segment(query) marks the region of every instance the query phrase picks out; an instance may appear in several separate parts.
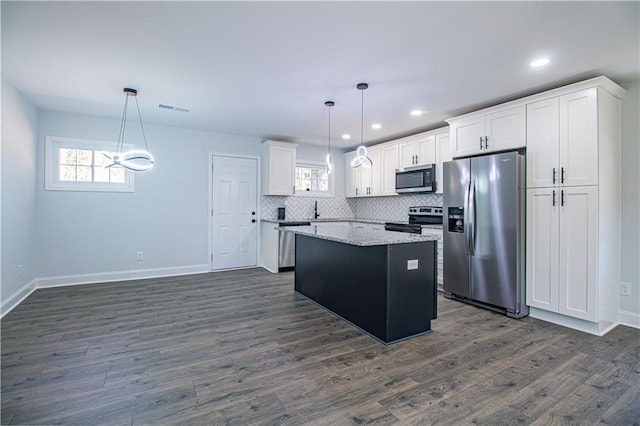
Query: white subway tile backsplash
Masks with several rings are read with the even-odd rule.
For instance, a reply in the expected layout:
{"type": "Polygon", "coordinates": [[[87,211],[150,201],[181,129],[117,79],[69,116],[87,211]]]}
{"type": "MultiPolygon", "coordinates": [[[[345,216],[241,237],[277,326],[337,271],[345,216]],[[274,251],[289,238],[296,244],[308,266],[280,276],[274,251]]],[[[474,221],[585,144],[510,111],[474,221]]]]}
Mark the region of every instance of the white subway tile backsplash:
{"type": "Polygon", "coordinates": [[[418,194],[416,195],[404,195],[389,197],[351,198],[340,197],[326,198],[271,196],[263,196],[261,202],[261,217],[265,219],[277,219],[277,207],[286,207],[286,220],[309,219],[313,217],[315,201],[318,201],[318,212],[321,218],[330,218],[347,219],[352,218],[391,221],[407,221],[409,207],[426,205],[431,206],[442,206],[442,194],[418,194]]]}
{"type": "Polygon", "coordinates": [[[415,195],[404,195],[385,197],[359,198],[355,199],[356,203],[356,218],[361,219],[366,219],[396,221],[406,221],[408,218],[408,211],[409,207],[418,206],[442,206],[442,194],[417,194],[415,195]]]}
{"type": "Polygon", "coordinates": [[[263,196],[261,203],[261,217],[264,219],[277,219],[277,207],[286,207],[286,220],[297,219],[308,219],[313,218],[315,201],[318,201],[318,212],[321,218],[331,218],[346,219],[355,218],[355,201],[344,197],[320,198],[287,196],[263,196]]]}

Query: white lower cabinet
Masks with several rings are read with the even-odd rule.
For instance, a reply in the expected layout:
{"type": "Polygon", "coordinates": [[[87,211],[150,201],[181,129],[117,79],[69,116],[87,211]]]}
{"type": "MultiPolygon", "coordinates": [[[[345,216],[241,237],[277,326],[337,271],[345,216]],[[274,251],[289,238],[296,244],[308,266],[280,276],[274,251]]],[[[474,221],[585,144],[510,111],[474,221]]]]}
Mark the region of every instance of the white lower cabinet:
{"type": "MultiPolygon", "coordinates": [[[[534,188],[527,190],[527,225],[526,260],[527,304],[532,307],[573,318],[596,323],[603,322],[603,328],[615,321],[611,316],[614,309],[611,285],[615,286],[616,273],[609,275],[605,263],[613,260],[606,246],[606,235],[600,242],[599,229],[598,188],[594,186],[578,186],[574,187],[534,188]]],[[[594,324],[594,332],[598,333],[603,330],[594,324]]]]}
{"type": "Polygon", "coordinates": [[[278,273],[279,267],[279,232],[276,228],[278,227],[278,223],[263,221],[260,227],[261,238],[260,265],[272,273],[278,273]]]}

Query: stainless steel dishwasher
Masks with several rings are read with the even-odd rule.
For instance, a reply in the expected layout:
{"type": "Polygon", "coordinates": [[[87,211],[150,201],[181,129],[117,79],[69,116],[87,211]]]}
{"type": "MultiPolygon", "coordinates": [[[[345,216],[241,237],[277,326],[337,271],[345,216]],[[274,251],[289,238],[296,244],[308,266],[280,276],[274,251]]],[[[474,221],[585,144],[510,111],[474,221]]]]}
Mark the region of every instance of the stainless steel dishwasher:
{"type": "MultiPolygon", "coordinates": [[[[295,266],[295,234],[290,232],[279,231],[279,247],[278,270],[281,271],[293,270],[295,266]]],[[[309,226],[311,222],[305,221],[299,222],[280,222],[278,226],[309,226]]]]}

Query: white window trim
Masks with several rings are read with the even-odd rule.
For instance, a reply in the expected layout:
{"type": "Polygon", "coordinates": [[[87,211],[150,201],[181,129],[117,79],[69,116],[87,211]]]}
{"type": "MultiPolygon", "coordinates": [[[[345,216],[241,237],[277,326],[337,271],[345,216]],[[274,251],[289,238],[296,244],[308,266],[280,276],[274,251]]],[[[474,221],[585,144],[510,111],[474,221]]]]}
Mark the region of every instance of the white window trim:
{"type": "MultiPolygon", "coordinates": [[[[72,191],[105,192],[134,192],[134,173],[129,170],[125,169],[125,183],[91,182],[70,182],[60,181],[58,169],[59,163],[59,148],[63,147],[79,149],[113,151],[116,149],[116,142],[94,141],[85,139],[51,136],[45,136],[45,190],[72,191]]],[[[125,144],[123,150],[128,150],[133,149],[133,145],[125,144]]]]}
{"type": "MultiPolygon", "coordinates": [[[[334,189],[334,181],[335,169],[334,172],[328,175],[328,191],[324,192],[320,191],[308,191],[296,190],[294,196],[299,197],[308,197],[321,198],[323,197],[330,198],[335,196],[334,189]]],[[[326,163],[322,162],[307,160],[300,160],[296,162],[296,167],[316,167],[320,166],[326,168],[326,163]]]]}

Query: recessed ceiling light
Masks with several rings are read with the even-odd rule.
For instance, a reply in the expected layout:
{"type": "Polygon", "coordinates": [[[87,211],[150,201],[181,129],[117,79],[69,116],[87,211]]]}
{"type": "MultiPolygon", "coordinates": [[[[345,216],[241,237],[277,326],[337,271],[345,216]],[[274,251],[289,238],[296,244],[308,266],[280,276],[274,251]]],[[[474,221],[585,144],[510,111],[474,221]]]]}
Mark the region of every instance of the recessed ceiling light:
{"type": "Polygon", "coordinates": [[[424,111],[416,109],[417,110],[412,110],[410,114],[412,115],[410,116],[421,116],[424,112],[424,111]]]}
{"type": "Polygon", "coordinates": [[[375,124],[372,124],[371,128],[375,130],[377,130],[381,128],[382,127],[381,124],[377,123],[373,123],[375,124]]]}
{"type": "Polygon", "coordinates": [[[531,67],[535,68],[544,66],[550,63],[550,60],[547,58],[541,58],[530,62],[530,67],[531,67]]]}
{"type": "Polygon", "coordinates": [[[347,134],[343,134],[342,136],[342,140],[343,139],[347,140],[351,138],[351,135],[347,134]]]}

